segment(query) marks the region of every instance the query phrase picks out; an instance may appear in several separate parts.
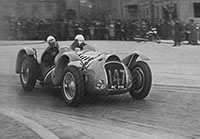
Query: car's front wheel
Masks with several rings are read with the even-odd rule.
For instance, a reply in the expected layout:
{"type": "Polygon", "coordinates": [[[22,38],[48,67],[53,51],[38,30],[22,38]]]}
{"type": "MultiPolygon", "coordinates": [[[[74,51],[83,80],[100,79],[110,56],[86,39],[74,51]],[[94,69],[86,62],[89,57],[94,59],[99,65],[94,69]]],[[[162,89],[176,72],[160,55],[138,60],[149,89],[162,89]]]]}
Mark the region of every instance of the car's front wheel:
{"type": "Polygon", "coordinates": [[[131,71],[132,77],[132,86],[129,92],[130,92],[130,95],[135,99],[139,99],[139,100],[144,98],[148,95],[151,88],[152,80],[152,76],[151,71],[147,63],[143,61],[137,61],[131,71]]]}
{"type": "Polygon", "coordinates": [[[21,62],[20,77],[21,84],[23,89],[26,91],[32,91],[35,86],[37,77],[37,75],[38,71],[37,73],[38,68],[37,67],[37,63],[36,59],[32,56],[29,56],[25,54],[22,57],[21,62]]]}
{"type": "Polygon", "coordinates": [[[67,105],[72,106],[78,106],[83,98],[84,94],[84,83],[82,74],[79,68],[78,68],[74,66],[69,66],[65,68],[64,72],[61,87],[62,85],[61,89],[64,100],[65,101],[67,105]]]}

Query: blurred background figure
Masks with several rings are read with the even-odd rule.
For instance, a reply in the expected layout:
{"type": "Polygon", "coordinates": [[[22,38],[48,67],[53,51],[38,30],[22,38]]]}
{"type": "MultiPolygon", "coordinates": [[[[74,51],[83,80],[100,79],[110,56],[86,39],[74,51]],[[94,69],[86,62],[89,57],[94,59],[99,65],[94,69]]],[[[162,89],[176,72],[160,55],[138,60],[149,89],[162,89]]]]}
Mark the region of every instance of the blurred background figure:
{"type": "Polygon", "coordinates": [[[189,43],[189,44],[196,45],[198,44],[198,28],[196,24],[195,24],[193,19],[191,19],[188,24],[187,27],[187,29],[189,33],[189,41],[188,39],[189,43]]]}
{"type": "Polygon", "coordinates": [[[179,20],[177,18],[175,21],[174,28],[173,37],[174,41],[174,45],[172,46],[180,46],[181,45],[182,37],[181,39],[182,35],[182,32],[183,30],[179,20]]]}

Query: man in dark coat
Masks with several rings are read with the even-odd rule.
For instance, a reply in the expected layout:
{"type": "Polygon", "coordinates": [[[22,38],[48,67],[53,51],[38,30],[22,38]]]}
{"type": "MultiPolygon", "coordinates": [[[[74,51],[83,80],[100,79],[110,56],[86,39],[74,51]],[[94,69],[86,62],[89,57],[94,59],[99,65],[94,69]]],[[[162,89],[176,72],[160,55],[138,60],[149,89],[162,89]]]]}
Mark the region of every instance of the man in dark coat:
{"type": "Polygon", "coordinates": [[[54,60],[56,56],[59,52],[59,46],[56,40],[53,36],[49,36],[47,39],[48,46],[45,50],[42,56],[41,61],[42,62],[46,64],[46,66],[49,66],[50,67],[54,65],[54,60]]]}
{"type": "Polygon", "coordinates": [[[174,29],[174,34],[173,32],[174,40],[174,45],[172,46],[180,46],[181,44],[181,42],[182,38],[181,40],[182,27],[179,20],[177,19],[175,20],[174,29]]]}

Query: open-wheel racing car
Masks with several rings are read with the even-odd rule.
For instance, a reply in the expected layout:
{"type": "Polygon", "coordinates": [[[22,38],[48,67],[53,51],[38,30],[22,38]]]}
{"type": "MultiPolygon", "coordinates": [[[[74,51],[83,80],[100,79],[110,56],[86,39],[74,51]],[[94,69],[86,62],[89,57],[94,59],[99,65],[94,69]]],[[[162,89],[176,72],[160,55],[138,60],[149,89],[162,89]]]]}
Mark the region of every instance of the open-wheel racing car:
{"type": "MultiPolygon", "coordinates": [[[[148,59],[145,55],[138,52],[131,53],[121,60],[117,55],[108,53],[98,52],[95,51],[94,48],[90,49],[92,47],[85,47],[85,49],[80,51],[74,51],[67,47],[60,48],[59,52],[56,56],[54,60],[54,65],[50,67],[46,66],[40,66],[44,65],[42,61],[37,58],[37,51],[33,48],[26,47],[18,51],[16,63],[16,73],[20,75],[20,79],[22,87],[25,91],[30,91],[34,89],[37,79],[44,86],[57,87],[61,88],[62,95],[66,104],[72,106],[76,106],[80,104],[85,94],[91,93],[110,94],[114,95],[117,94],[121,94],[129,92],[131,96],[135,99],[142,99],[146,97],[149,93],[151,88],[152,80],[152,76],[151,71],[148,65],[144,60],[148,59]]],[[[41,59],[46,54],[42,53],[41,59]]]]}

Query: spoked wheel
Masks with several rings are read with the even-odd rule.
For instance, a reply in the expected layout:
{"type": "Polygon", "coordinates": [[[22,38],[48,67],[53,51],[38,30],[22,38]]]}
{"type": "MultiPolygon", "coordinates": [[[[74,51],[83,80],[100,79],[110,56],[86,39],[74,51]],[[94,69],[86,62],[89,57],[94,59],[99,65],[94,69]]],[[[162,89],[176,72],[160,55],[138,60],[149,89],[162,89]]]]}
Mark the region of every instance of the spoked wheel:
{"type": "Polygon", "coordinates": [[[22,56],[21,65],[20,75],[20,79],[22,87],[25,91],[32,91],[35,86],[36,81],[37,77],[37,72],[38,74],[37,69],[38,71],[37,66],[37,62],[33,56],[29,56],[25,54],[25,55],[22,56]]]}
{"type": "Polygon", "coordinates": [[[62,94],[65,101],[67,105],[72,106],[78,106],[80,103],[84,95],[84,86],[83,77],[80,70],[77,67],[73,66],[68,66],[64,71],[62,83],[62,94]]]}
{"type": "Polygon", "coordinates": [[[132,70],[131,69],[132,79],[132,86],[130,90],[130,95],[135,99],[139,99],[139,100],[144,98],[148,95],[151,88],[152,81],[152,77],[150,68],[149,68],[148,64],[142,61],[137,61],[134,66],[132,70]]]}
{"type": "Polygon", "coordinates": [[[30,70],[28,65],[28,61],[27,60],[23,60],[21,67],[21,74],[22,82],[25,84],[27,84],[29,79],[30,70]]]}

